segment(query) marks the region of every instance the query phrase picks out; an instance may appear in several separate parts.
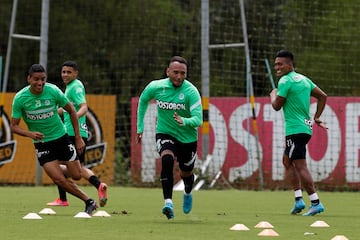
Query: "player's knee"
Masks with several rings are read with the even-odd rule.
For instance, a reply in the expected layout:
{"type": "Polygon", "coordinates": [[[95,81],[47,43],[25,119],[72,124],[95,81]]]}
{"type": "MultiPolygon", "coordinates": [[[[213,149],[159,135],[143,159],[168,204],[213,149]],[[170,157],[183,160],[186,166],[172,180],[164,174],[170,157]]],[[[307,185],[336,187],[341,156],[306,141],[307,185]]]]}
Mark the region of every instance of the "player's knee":
{"type": "Polygon", "coordinates": [[[166,175],[167,176],[172,175],[173,171],[174,164],[174,160],[173,156],[169,154],[164,154],[166,155],[163,155],[161,160],[162,162],[162,175],[166,175]]]}
{"type": "Polygon", "coordinates": [[[79,180],[82,178],[81,172],[79,173],[72,174],[71,178],[74,180],[78,181],[79,180]]]}
{"type": "Polygon", "coordinates": [[[191,174],[186,176],[181,176],[181,177],[183,180],[185,185],[190,185],[194,183],[194,176],[195,175],[191,174]]]}
{"type": "Polygon", "coordinates": [[[78,161],[72,161],[68,163],[67,168],[67,173],[72,179],[76,181],[81,179],[82,177],[82,170],[81,166],[78,161]]]}

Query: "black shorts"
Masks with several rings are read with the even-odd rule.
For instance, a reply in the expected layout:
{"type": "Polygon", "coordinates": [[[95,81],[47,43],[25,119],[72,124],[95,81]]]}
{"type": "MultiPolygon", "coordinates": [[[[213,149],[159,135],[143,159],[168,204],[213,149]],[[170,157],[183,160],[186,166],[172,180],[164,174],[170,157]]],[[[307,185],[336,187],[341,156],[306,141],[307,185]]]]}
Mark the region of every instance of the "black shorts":
{"type": "Polygon", "coordinates": [[[37,158],[42,167],[45,163],[50,162],[55,160],[66,161],[71,161],[78,160],[78,155],[77,157],[76,149],[74,145],[70,140],[67,134],[58,139],[51,141],[43,143],[39,142],[34,144],[36,152],[37,158]]]}
{"type": "Polygon", "coordinates": [[[187,171],[188,172],[193,170],[197,156],[197,142],[185,143],[180,142],[176,139],[168,134],[163,134],[160,133],[156,134],[156,144],[157,150],[159,154],[165,150],[170,150],[174,153],[175,157],[179,164],[179,168],[183,171],[187,171]]]}
{"type": "Polygon", "coordinates": [[[305,159],[306,157],[306,146],[310,139],[311,139],[311,135],[303,133],[299,134],[297,134],[286,136],[286,145],[284,153],[286,155],[292,160],[301,159],[305,159]]]}
{"type": "MultiPolygon", "coordinates": [[[[81,164],[85,164],[85,154],[86,150],[85,150],[80,154],[78,154],[78,158],[79,158],[81,164]]],[[[71,142],[75,145],[75,137],[73,136],[69,136],[71,142]]],[[[82,137],[83,140],[86,146],[87,146],[87,138],[82,137]]]]}

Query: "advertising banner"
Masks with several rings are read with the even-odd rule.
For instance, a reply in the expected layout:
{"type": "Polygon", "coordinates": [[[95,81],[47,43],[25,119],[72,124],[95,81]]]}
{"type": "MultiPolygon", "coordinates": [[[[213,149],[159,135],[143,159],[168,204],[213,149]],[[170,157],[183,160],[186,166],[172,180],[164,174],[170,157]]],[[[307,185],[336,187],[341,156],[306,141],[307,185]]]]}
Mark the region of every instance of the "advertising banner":
{"type": "MultiPolygon", "coordinates": [[[[214,176],[220,172],[227,181],[234,184],[257,184],[259,175],[259,164],[260,162],[266,188],[276,188],[283,185],[285,180],[285,175],[282,163],[282,156],[284,149],[284,123],[282,110],[276,112],[271,106],[269,97],[256,98],[255,110],[258,133],[254,133],[252,111],[250,105],[245,97],[223,98],[210,98],[209,115],[210,130],[209,153],[212,159],[207,166],[207,175],[214,176]]],[[[321,118],[325,122],[329,129],[325,130],[313,124],[313,136],[308,145],[307,152],[308,166],[316,183],[327,188],[343,187],[356,188],[360,187],[360,166],[359,162],[360,144],[360,97],[328,97],[327,104],[321,118]]],[[[135,144],[136,130],[136,112],[138,98],[133,98],[132,103],[132,154],[131,159],[133,180],[145,183],[158,181],[160,167],[155,145],[156,103],[151,103],[145,117],[145,130],[142,144],[135,144]]],[[[203,164],[201,133],[199,128],[198,157],[198,167],[203,164]]],[[[313,116],[316,109],[316,100],[311,99],[311,116],[313,116]]]]}
{"type": "MultiPolygon", "coordinates": [[[[116,97],[107,95],[95,95],[87,94],[87,102],[89,109],[87,116],[87,123],[89,131],[88,145],[86,151],[85,160],[88,167],[92,168],[95,174],[99,176],[101,180],[109,184],[114,183],[114,173],[115,125],[116,103],[116,97]]],[[[12,134],[10,127],[11,115],[11,105],[15,93],[5,93],[5,98],[4,111],[1,119],[0,156],[0,184],[34,184],[36,179],[36,168],[37,161],[33,144],[30,138],[23,137],[16,134],[12,134]]],[[[51,179],[43,172],[43,184],[52,184],[51,179]]],[[[27,128],[23,120],[20,121],[21,126],[27,128]]],[[[88,184],[84,179],[79,183],[88,184]]]]}

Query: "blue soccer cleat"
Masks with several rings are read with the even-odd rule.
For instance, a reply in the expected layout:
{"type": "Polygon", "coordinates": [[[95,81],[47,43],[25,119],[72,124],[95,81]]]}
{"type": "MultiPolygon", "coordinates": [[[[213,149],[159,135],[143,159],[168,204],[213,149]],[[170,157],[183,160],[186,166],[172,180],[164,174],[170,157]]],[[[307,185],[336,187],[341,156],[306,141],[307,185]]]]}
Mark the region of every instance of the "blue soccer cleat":
{"type": "Polygon", "coordinates": [[[294,206],[292,209],[290,213],[293,214],[295,214],[299,213],[305,208],[305,204],[302,198],[299,198],[301,199],[295,201],[294,206]]]}
{"type": "Polygon", "coordinates": [[[190,213],[190,212],[192,209],[192,193],[188,194],[185,194],[184,192],[183,199],[183,212],[186,214],[190,213]]]}
{"type": "Polygon", "coordinates": [[[315,205],[311,205],[307,213],[304,213],[303,216],[312,216],[320,213],[324,211],[324,205],[323,207],[322,203],[319,203],[315,205]]]}
{"type": "Polygon", "coordinates": [[[173,203],[166,203],[164,207],[162,208],[162,212],[168,219],[172,219],[174,218],[173,203]]]}

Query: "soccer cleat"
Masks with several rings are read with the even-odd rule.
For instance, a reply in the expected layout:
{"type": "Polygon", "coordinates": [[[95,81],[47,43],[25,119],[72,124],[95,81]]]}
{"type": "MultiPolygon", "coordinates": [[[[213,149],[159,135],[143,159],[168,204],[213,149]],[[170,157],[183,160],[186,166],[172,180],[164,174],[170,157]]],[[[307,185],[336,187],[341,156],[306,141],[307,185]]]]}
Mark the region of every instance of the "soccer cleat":
{"type": "Polygon", "coordinates": [[[192,209],[192,193],[188,194],[188,195],[184,193],[183,198],[183,212],[186,214],[190,213],[190,212],[192,209]]]}
{"type": "Polygon", "coordinates": [[[301,199],[295,201],[294,206],[291,211],[291,214],[295,214],[299,213],[305,208],[305,204],[302,198],[299,198],[301,199]]]}
{"type": "Polygon", "coordinates": [[[171,203],[166,203],[164,207],[162,209],[162,213],[169,219],[173,219],[174,217],[173,204],[171,203]]]}
{"type": "Polygon", "coordinates": [[[108,199],[107,190],[107,185],[104,183],[100,183],[98,190],[98,194],[100,206],[103,207],[106,205],[108,199]]]}
{"type": "Polygon", "coordinates": [[[96,210],[98,206],[97,205],[95,201],[91,199],[89,199],[91,200],[86,202],[85,211],[87,214],[91,216],[93,212],[94,211],[96,210]]]}
{"type": "Polygon", "coordinates": [[[312,216],[320,213],[324,211],[324,205],[323,207],[322,203],[319,203],[315,205],[312,204],[309,209],[308,212],[303,214],[303,216],[312,216]]]}
{"type": "Polygon", "coordinates": [[[58,197],[55,201],[47,203],[47,206],[65,206],[63,207],[69,206],[69,205],[68,201],[64,201],[59,198],[58,197]]]}

